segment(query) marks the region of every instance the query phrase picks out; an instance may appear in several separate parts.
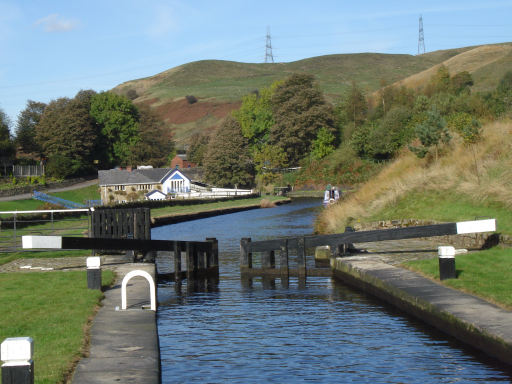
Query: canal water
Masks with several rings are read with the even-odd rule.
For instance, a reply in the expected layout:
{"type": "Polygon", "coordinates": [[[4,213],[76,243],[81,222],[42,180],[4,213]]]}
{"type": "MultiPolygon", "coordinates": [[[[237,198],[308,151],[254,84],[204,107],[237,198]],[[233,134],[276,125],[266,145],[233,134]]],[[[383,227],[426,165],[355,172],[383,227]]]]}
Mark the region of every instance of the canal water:
{"type": "Polygon", "coordinates": [[[186,286],[176,289],[173,282],[160,282],[158,290],[158,328],[160,340],[163,383],[294,383],[301,382],[324,383],[469,383],[512,382],[512,371],[396,310],[366,295],[329,278],[308,278],[305,286],[291,279],[288,287],[281,286],[278,279],[270,286],[255,278],[251,287],[241,281],[239,270],[239,244],[242,237],[260,240],[278,237],[311,234],[314,218],[321,205],[319,200],[303,199],[275,208],[254,210],[154,228],[152,232],[152,239],[203,240],[207,237],[215,237],[219,240],[220,281],[207,289],[186,290],[186,286]]]}

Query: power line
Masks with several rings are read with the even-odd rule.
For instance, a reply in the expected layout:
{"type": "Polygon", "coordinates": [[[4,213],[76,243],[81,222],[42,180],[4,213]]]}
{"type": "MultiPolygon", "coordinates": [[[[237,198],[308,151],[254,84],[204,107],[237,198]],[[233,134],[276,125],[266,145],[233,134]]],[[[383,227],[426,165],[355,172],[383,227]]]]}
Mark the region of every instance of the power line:
{"type": "Polygon", "coordinates": [[[271,37],[270,32],[270,27],[267,27],[266,41],[265,54],[265,63],[274,63],[274,59],[272,51],[271,37]]]}
{"type": "Polygon", "coordinates": [[[423,53],[424,55],[425,51],[424,35],[423,24],[422,15],[420,15],[419,22],[419,29],[418,48],[418,55],[422,54],[423,53]]]}

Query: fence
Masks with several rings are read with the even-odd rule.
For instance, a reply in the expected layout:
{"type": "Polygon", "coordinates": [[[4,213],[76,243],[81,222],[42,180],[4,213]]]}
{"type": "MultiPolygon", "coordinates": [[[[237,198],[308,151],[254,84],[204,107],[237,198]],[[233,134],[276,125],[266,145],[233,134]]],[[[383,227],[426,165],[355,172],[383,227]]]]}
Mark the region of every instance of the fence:
{"type": "Polygon", "coordinates": [[[160,258],[165,258],[169,267],[166,272],[160,274],[178,281],[185,278],[192,279],[212,276],[218,278],[219,273],[218,254],[218,241],[214,238],[207,238],[205,242],[193,241],[161,240],[124,239],[116,238],[87,238],[52,236],[34,236],[28,235],[23,238],[23,245],[25,249],[69,249],[114,250],[134,250],[144,252],[161,252],[160,258]]]}
{"type": "Polygon", "coordinates": [[[76,236],[87,236],[90,232],[90,215],[91,211],[88,209],[71,209],[67,210],[47,210],[25,211],[0,211],[0,252],[14,252],[22,250],[21,238],[25,235],[53,235],[76,236]]]}
{"type": "Polygon", "coordinates": [[[77,209],[86,208],[86,205],[67,200],[54,196],[53,196],[34,190],[33,193],[33,198],[38,200],[41,201],[64,207],[70,209],[77,209]]]}
{"type": "Polygon", "coordinates": [[[12,168],[12,172],[13,176],[18,177],[41,176],[45,175],[45,169],[43,165],[13,165],[12,168]]]}
{"type": "Polygon", "coordinates": [[[305,275],[318,276],[330,275],[330,269],[312,267],[308,268],[308,255],[307,250],[321,246],[329,246],[334,256],[344,255],[353,243],[361,243],[440,236],[484,232],[493,232],[497,229],[495,219],[454,223],[450,223],[393,229],[354,232],[353,230],[348,230],[344,233],[332,235],[304,236],[300,237],[251,242],[250,238],[241,238],[240,268],[242,275],[251,276],[280,276],[284,278],[291,276],[307,277],[305,275]],[[296,268],[289,268],[289,250],[296,250],[296,268]],[[253,253],[260,254],[260,265],[253,265],[253,253]],[[275,250],[279,252],[279,268],[276,268],[275,250]]]}

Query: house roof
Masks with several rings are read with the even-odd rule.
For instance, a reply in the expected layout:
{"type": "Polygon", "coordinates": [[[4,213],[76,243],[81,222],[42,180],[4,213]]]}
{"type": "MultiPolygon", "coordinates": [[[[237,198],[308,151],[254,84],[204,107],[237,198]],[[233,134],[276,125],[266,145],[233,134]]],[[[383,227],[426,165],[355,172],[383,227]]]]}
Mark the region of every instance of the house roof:
{"type": "MultiPolygon", "coordinates": [[[[131,171],[116,169],[98,171],[99,183],[100,186],[111,185],[121,185],[144,184],[153,184],[160,183],[165,176],[178,168],[151,168],[147,169],[135,169],[131,171]]],[[[202,178],[202,171],[195,168],[189,168],[185,169],[179,169],[180,172],[192,181],[200,181],[202,178]]]]}
{"type": "Polygon", "coordinates": [[[163,196],[166,196],[166,194],[159,190],[153,190],[149,192],[144,195],[148,197],[154,194],[159,194],[163,196]]]}

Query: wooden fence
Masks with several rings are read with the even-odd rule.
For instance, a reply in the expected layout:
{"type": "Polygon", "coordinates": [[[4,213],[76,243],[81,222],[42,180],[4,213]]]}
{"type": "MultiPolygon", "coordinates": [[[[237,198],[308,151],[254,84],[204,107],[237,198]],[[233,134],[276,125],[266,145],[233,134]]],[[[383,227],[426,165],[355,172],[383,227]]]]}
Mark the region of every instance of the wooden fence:
{"type": "Polygon", "coordinates": [[[273,276],[285,278],[292,276],[304,277],[308,276],[331,276],[330,268],[307,267],[315,264],[307,262],[308,257],[313,258],[307,251],[320,246],[329,246],[333,257],[344,255],[353,243],[361,243],[405,239],[483,232],[493,232],[497,229],[495,219],[431,225],[392,229],[354,232],[350,229],[341,234],[308,236],[252,242],[250,238],[241,238],[240,269],[243,276],[273,276]],[[295,266],[290,267],[289,250],[296,250],[295,266]],[[260,254],[260,268],[253,266],[253,253],[260,254]],[[279,254],[279,268],[276,268],[276,250],[279,254]]]}
{"type": "Polygon", "coordinates": [[[91,221],[92,232],[90,237],[97,238],[135,239],[147,240],[151,240],[151,220],[149,208],[135,208],[119,209],[97,209],[92,212],[91,221]]]}
{"type": "Polygon", "coordinates": [[[169,278],[179,281],[185,278],[190,279],[207,277],[212,276],[218,278],[219,272],[218,249],[218,241],[214,238],[208,238],[205,242],[191,241],[160,240],[119,239],[113,238],[109,239],[101,238],[66,237],[54,236],[23,236],[23,248],[32,249],[80,249],[103,250],[133,250],[145,252],[164,252],[169,255],[170,261],[174,268],[173,272],[163,276],[169,278]]]}

